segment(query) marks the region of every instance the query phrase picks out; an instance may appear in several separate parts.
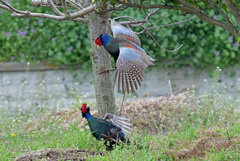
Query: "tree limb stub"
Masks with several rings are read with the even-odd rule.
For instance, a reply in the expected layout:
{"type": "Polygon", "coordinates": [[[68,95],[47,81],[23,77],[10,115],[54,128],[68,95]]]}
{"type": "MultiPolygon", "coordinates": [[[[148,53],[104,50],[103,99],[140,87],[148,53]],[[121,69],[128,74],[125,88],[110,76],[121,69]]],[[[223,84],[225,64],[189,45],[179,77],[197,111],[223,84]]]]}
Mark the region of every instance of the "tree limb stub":
{"type": "Polygon", "coordinates": [[[228,8],[230,11],[234,16],[236,20],[239,27],[240,27],[240,16],[239,11],[236,7],[231,0],[223,0],[224,2],[228,7],[228,8]]]}

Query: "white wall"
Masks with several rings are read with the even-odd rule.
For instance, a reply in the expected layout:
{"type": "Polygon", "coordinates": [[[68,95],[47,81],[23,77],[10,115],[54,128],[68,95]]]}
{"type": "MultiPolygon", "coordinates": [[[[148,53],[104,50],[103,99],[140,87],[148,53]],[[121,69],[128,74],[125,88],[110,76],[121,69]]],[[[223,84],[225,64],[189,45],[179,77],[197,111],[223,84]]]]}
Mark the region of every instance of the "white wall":
{"type": "MultiPolygon", "coordinates": [[[[94,95],[93,78],[92,73],[86,73],[79,70],[72,72],[68,69],[57,69],[51,67],[47,67],[41,64],[36,67],[25,64],[0,64],[0,105],[6,101],[12,105],[8,108],[23,108],[27,104],[32,105],[36,101],[40,101],[44,106],[55,105],[61,103],[66,107],[70,104],[76,102],[75,97],[71,98],[69,93],[73,91],[82,96],[82,100],[93,102],[95,101],[94,95]],[[74,74],[78,74],[77,78],[73,78],[74,74]],[[45,70],[50,69],[52,70],[45,70]]],[[[181,92],[195,85],[196,95],[200,95],[207,91],[211,91],[212,82],[210,76],[214,72],[215,68],[199,69],[192,69],[188,67],[184,67],[177,69],[159,70],[152,68],[153,69],[145,73],[144,80],[142,85],[137,92],[137,98],[141,98],[142,96],[154,97],[170,95],[169,80],[171,80],[172,88],[174,94],[181,92]]],[[[240,89],[240,80],[239,82],[240,71],[236,68],[223,69],[220,77],[221,83],[219,83],[218,91],[221,92],[226,91],[227,95],[234,96],[240,89]]],[[[122,94],[116,94],[118,103],[122,100],[122,94]]],[[[128,99],[132,100],[136,99],[136,97],[131,96],[127,96],[128,99]]]]}

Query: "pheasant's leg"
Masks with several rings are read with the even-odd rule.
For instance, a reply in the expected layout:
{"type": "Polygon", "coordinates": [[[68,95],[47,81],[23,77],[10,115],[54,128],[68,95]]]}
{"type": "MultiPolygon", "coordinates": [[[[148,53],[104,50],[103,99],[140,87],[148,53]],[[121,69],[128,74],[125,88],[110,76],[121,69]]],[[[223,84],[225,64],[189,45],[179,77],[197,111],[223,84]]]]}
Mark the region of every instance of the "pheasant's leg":
{"type": "Polygon", "coordinates": [[[107,69],[99,73],[99,75],[104,74],[105,74],[116,69],[117,68],[111,68],[107,69]]]}
{"type": "Polygon", "coordinates": [[[120,110],[120,112],[119,116],[121,116],[122,109],[123,107],[123,103],[125,98],[125,94],[124,92],[122,102],[120,110]]]}

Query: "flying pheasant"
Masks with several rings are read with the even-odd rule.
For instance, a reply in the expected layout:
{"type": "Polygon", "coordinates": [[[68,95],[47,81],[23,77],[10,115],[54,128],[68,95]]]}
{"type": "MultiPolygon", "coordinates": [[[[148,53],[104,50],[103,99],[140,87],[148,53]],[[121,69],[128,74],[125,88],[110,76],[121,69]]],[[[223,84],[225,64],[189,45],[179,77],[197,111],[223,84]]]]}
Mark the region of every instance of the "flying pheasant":
{"type": "Polygon", "coordinates": [[[146,53],[141,47],[141,42],[137,35],[131,30],[116,22],[112,20],[111,23],[111,27],[114,37],[106,34],[104,35],[101,34],[95,41],[96,45],[102,46],[103,45],[104,47],[114,59],[116,64],[115,68],[108,69],[100,73],[100,74],[108,72],[112,70],[116,69],[115,78],[115,85],[118,81],[118,93],[121,87],[124,94],[125,92],[129,93],[129,88],[131,88],[131,91],[134,92],[134,87],[137,91],[138,85],[141,86],[142,79],[143,75],[143,71],[149,66],[155,65],[154,60],[149,56],[146,53]]]}

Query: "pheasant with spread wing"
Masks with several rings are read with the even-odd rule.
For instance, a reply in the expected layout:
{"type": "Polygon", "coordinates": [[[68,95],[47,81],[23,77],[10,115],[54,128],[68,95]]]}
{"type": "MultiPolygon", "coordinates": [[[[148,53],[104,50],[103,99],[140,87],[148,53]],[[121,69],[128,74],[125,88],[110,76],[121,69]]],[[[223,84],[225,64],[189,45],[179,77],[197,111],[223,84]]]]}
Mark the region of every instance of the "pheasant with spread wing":
{"type": "Polygon", "coordinates": [[[113,19],[111,22],[111,27],[114,37],[106,34],[104,35],[101,34],[95,41],[96,45],[104,46],[104,47],[108,52],[114,59],[116,64],[115,68],[108,69],[100,73],[105,73],[111,70],[116,69],[115,78],[115,85],[118,81],[118,90],[119,92],[121,87],[123,93],[129,93],[131,87],[131,91],[134,92],[134,89],[138,90],[138,84],[140,87],[143,80],[143,71],[149,66],[155,66],[154,59],[147,55],[145,51],[141,47],[141,42],[137,35],[131,30],[116,22],[113,19]]]}
{"type": "Polygon", "coordinates": [[[87,104],[86,103],[82,105],[81,109],[80,109],[82,113],[82,117],[87,119],[89,126],[93,136],[98,140],[103,139],[105,140],[105,144],[107,148],[107,150],[112,150],[113,148],[112,146],[118,142],[130,142],[126,138],[125,136],[131,134],[132,124],[128,123],[129,120],[123,117],[111,114],[106,114],[103,120],[95,117],[90,114],[90,108],[87,108],[87,104]],[[111,121],[112,122],[110,122],[104,119],[107,119],[111,121]],[[109,144],[106,143],[109,142],[109,144]]]}

